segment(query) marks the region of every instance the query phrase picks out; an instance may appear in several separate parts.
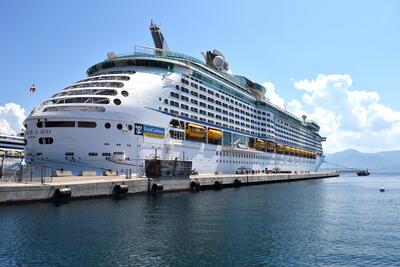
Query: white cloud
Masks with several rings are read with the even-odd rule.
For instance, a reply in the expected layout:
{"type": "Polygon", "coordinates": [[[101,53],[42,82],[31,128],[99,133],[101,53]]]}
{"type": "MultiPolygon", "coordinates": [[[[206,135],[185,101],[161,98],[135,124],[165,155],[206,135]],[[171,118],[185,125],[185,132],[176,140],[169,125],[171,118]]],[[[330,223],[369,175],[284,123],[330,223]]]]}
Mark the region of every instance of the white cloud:
{"type": "MultiPolygon", "coordinates": [[[[316,79],[310,80],[303,80],[294,82],[294,86],[298,89],[304,92],[302,99],[305,106],[313,110],[308,116],[317,121],[321,127],[321,135],[327,136],[328,140],[324,145],[327,152],[333,152],[349,148],[353,148],[367,152],[396,149],[400,148],[400,112],[392,109],[380,103],[380,96],[376,91],[351,90],[352,81],[350,75],[325,75],[319,74],[316,79]]],[[[296,109],[303,109],[299,105],[296,109]]]]}
{"type": "MultiPolygon", "coordinates": [[[[294,87],[302,91],[303,93],[301,101],[294,99],[288,102],[287,107],[288,110],[299,117],[306,113],[308,118],[315,120],[321,127],[320,134],[327,137],[327,142],[324,143],[324,150],[329,153],[351,148],[366,152],[400,149],[400,111],[395,110],[382,104],[379,93],[374,91],[358,90],[352,89],[352,80],[350,76],[346,74],[342,75],[338,74],[328,75],[319,74],[315,79],[309,80],[306,79],[297,81],[293,80],[294,87]]],[[[278,94],[273,84],[268,82],[263,84],[267,89],[267,96],[271,102],[282,107],[285,107],[285,101],[278,94]]]]}
{"type": "Polygon", "coordinates": [[[266,82],[262,84],[266,89],[266,96],[270,102],[282,108],[285,108],[285,102],[283,98],[279,96],[276,92],[275,86],[270,82],[266,82]]]}
{"type": "Polygon", "coordinates": [[[26,117],[25,113],[25,109],[20,106],[20,105],[13,103],[8,103],[3,106],[0,106],[0,133],[7,134],[11,134],[15,135],[19,133],[23,127],[22,123],[23,121],[26,117]]]}

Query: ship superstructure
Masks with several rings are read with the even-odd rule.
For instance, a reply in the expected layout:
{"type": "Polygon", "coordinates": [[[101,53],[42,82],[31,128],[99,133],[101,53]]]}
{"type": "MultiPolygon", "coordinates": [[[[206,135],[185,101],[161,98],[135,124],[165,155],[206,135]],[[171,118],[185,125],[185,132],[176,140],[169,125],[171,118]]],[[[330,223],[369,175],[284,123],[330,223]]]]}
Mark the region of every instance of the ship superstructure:
{"type": "Polygon", "coordinates": [[[25,143],[24,138],[22,134],[17,136],[4,134],[0,134],[0,169],[7,168],[16,164],[21,164],[24,160],[24,147],[25,143]]]}
{"type": "Polygon", "coordinates": [[[168,50],[165,40],[157,26],[152,23],[150,27],[156,48],[136,46],[133,54],[119,55],[110,52],[107,59],[90,67],[87,71],[88,77],[77,82],[57,93],[33,110],[24,123],[26,130],[26,161],[31,164],[43,164],[57,167],[124,171],[128,169],[138,174],[142,172],[144,159],[153,158],[168,160],[190,160],[198,173],[233,173],[239,168],[247,167],[257,171],[277,169],[288,171],[316,171],[324,158],[321,143],[325,139],[319,135],[319,125],[305,117],[301,119],[269,102],[265,97],[266,89],[261,85],[243,76],[231,74],[225,56],[216,49],[203,54],[206,62],[190,56],[168,50]]]}

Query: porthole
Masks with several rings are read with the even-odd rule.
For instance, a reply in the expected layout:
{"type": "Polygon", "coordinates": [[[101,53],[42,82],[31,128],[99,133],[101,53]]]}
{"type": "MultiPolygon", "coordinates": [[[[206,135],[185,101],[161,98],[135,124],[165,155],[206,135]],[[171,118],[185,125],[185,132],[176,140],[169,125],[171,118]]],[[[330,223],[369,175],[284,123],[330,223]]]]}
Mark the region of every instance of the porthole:
{"type": "Polygon", "coordinates": [[[113,101],[115,105],[120,105],[121,104],[121,100],[117,98],[113,100],[113,101]]]}
{"type": "Polygon", "coordinates": [[[45,137],[43,138],[39,138],[39,143],[42,144],[53,144],[53,138],[49,137],[45,137]]]}
{"type": "Polygon", "coordinates": [[[128,125],[128,130],[131,131],[132,131],[133,127],[132,125],[128,125]]]}
{"type": "Polygon", "coordinates": [[[109,129],[111,126],[111,124],[107,122],[108,123],[105,123],[104,127],[105,125],[105,128],[109,129]]]}
{"type": "Polygon", "coordinates": [[[124,90],[121,92],[122,96],[126,97],[130,94],[126,91],[124,90]]]}
{"type": "Polygon", "coordinates": [[[117,124],[117,129],[121,130],[123,128],[122,124],[118,123],[120,124],[117,124]]]}

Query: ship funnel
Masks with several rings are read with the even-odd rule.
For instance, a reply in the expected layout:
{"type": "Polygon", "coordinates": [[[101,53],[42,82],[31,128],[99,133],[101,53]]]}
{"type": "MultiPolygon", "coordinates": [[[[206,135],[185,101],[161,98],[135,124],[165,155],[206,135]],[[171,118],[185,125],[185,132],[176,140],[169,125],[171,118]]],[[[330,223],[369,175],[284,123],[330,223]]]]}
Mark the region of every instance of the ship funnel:
{"type": "Polygon", "coordinates": [[[155,47],[158,49],[167,50],[169,50],[165,39],[159,27],[151,21],[150,28],[150,32],[151,32],[155,47]]]}

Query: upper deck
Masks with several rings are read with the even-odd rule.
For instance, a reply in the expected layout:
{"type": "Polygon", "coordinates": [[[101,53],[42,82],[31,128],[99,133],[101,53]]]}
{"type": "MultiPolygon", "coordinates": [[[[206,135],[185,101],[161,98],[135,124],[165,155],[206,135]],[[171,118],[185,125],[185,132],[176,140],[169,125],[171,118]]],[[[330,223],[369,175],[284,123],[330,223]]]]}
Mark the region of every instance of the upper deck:
{"type": "Polygon", "coordinates": [[[306,126],[311,130],[318,131],[320,127],[310,127],[310,125],[305,125],[304,121],[288,111],[277,106],[271,103],[265,98],[266,90],[263,86],[250,80],[243,76],[231,74],[225,72],[219,71],[200,60],[194,57],[181,53],[144,46],[135,46],[134,53],[129,53],[116,55],[112,53],[108,55],[108,59],[94,65],[86,71],[89,76],[95,75],[99,71],[116,67],[136,66],[157,67],[167,69],[173,71],[175,65],[178,64],[184,67],[194,70],[193,75],[197,78],[204,77],[195,70],[199,70],[215,79],[205,79],[207,84],[211,84],[215,80],[221,81],[233,88],[238,92],[235,92],[219,84],[215,87],[228,91],[232,94],[257,106],[272,109],[281,116],[289,119],[306,126]]]}
{"type": "MultiPolygon", "coordinates": [[[[135,46],[134,54],[130,53],[118,55],[113,54],[106,60],[95,65],[88,69],[87,74],[90,76],[99,70],[107,68],[113,65],[112,61],[116,61],[126,59],[141,59],[146,58],[163,59],[167,59],[180,62],[184,64],[193,65],[213,74],[219,76],[224,79],[232,85],[248,93],[253,95],[258,92],[260,95],[264,95],[266,93],[266,89],[261,85],[252,81],[246,77],[222,72],[212,68],[202,61],[194,57],[181,53],[165,50],[150,47],[142,46],[135,46]]],[[[173,66],[166,65],[166,67],[172,68],[173,66]]]]}

